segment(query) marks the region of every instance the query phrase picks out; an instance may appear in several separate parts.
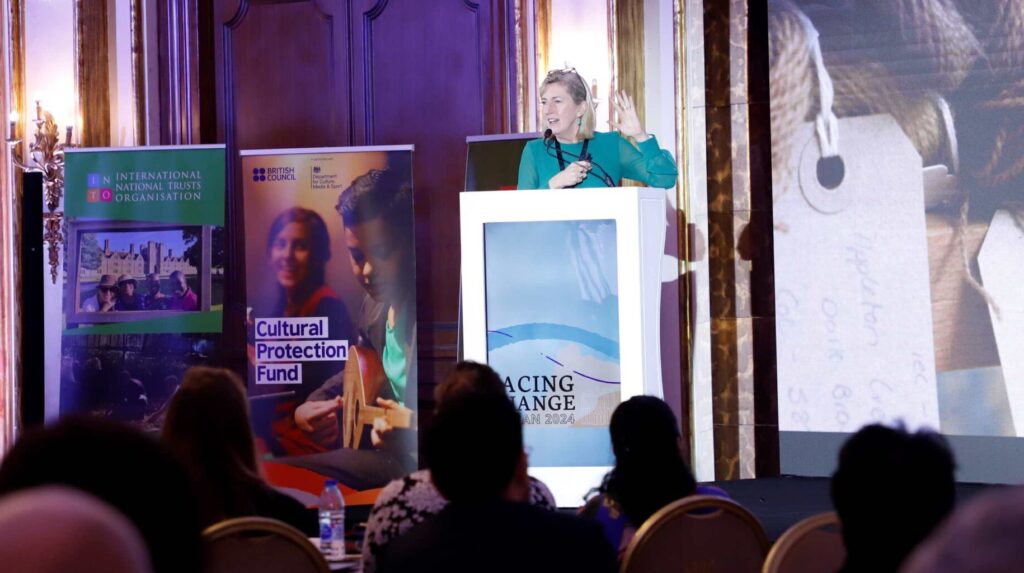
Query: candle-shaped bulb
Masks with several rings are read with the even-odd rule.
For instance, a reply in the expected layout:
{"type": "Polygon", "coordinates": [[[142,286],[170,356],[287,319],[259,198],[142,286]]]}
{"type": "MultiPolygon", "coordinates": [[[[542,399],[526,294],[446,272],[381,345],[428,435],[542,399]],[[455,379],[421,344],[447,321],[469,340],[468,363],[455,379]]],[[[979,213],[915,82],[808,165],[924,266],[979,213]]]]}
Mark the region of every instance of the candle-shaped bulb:
{"type": "Polygon", "coordinates": [[[10,112],[9,117],[9,121],[12,122],[18,122],[19,118],[19,113],[15,110],[10,112]]]}

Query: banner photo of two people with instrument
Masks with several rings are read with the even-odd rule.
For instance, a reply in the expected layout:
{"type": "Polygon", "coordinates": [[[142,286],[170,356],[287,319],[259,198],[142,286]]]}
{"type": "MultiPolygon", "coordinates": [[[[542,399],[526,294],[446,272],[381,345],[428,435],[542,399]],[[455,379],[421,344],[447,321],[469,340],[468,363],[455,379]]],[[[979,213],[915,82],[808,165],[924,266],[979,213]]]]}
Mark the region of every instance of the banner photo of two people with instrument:
{"type": "Polygon", "coordinates": [[[415,469],[417,400],[415,270],[411,145],[363,148],[242,151],[241,155],[245,233],[248,387],[255,431],[272,481],[287,482],[306,469],[337,480],[352,491],[374,489],[415,469]]]}

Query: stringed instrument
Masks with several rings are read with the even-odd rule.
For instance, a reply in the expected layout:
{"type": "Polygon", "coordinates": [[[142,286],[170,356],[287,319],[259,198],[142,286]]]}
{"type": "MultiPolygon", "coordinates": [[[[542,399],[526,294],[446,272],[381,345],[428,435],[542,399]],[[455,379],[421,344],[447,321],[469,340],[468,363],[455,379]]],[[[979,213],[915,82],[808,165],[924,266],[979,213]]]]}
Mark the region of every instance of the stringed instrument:
{"type": "Polygon", "coordinates": [[[400,405],[396,408],[386,408],[375,405],[381,390],[388,381],[379,355],[371,349],[351,344],[343,376],[343,386],[342,447],[354,449],[358,448],[366,425],[372,425],[377,418],[384,418],[392,427],[406,429],[413,427],[415,413],[410,408],[400,405]]]}

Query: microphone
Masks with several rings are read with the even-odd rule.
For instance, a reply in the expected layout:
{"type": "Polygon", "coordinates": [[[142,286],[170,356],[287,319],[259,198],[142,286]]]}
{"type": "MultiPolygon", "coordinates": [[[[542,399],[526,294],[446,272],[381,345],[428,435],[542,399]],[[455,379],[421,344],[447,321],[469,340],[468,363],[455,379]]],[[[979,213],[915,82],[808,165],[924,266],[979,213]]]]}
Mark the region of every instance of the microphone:
{"type": "MultiPolygon", "coordinates": [[[[561,152],[579,160],[588,162],[593,166],[599,169],[603,175],[600,179],[609,187],[615,187],[613,180],[603,167],[593,160],[589,152],[584,157],[565,150],[561,150],[561,152]]],[[[553,157],[557,157],[551,150],[549,140],[554,141],[551,129],[547,129],[544,133],[545,148],[547,149],[549,155],[553,157]]]]}

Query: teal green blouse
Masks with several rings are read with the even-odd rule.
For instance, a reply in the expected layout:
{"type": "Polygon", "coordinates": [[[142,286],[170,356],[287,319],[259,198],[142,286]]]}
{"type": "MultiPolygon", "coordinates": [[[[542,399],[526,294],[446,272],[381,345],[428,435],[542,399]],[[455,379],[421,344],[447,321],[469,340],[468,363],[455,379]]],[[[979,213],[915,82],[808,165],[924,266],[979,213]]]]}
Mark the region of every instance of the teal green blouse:
{"type": "MultiPolygon", "coordinates": [[[[664,150],[660,148],[654,136],[638,144],[639,150],[617,132],[596,132],[588,145],[588,152],[594,161],[605,169],[617,186],[623,178],[638,180],[651,187],[670,188],[676,184],[677,171],[674,159],[664,150]]],[[[561,171],[553,144],[550,144],[550,154],[542,139],[528,142],[523,151],[519,170],[518,189],[546,189],[551,178],[561,171]]],[[[585,179],[575,188],[607,187],[598,168],[594,167],[585,179]]],[[[574,156],[582,152],[582,142],[574,144],[561,144],[567,165],[575,160],[574,156]]]]}

